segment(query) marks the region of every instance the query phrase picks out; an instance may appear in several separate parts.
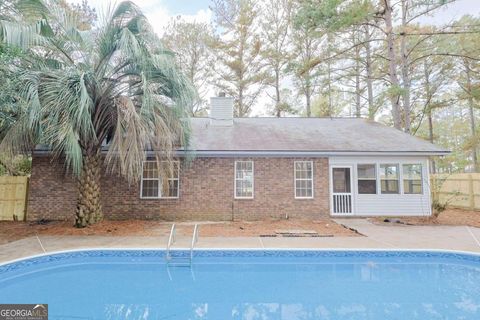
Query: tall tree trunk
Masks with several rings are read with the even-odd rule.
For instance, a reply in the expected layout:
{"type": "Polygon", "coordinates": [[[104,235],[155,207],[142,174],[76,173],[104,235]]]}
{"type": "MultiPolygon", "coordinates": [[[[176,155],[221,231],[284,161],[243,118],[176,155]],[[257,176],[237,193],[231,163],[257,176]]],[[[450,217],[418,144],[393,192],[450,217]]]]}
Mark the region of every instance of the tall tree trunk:
{"type": "MultiPolygon", "coordinates": [[[[333,111],[332,94],[332,90],[331,81],[332,83],[331,76],[331,59],[328,59],[327,63],[328,89],[328,112],[330,117],[334,116],[333,115],[333,111]]],[[[332,52],[331,43],[331,35],[329,32],[327,35],[327,49],[329,53],[332,52]]]]}
{"type": "MultiPolygon", "coordinates": [[[[304,91],[306,99],[306,107],[307,117],[311,117],[311,107],[312,85],[311,81],[312,77],[311,72],[311,66],[305,73],[304,79],[305,83],[304,87],[304,91]]],[[[304,62],[309,63],[313,57],[312,38],[307,28],[304,28],[304,38],[303,36],[304,41],[303,45],[304,51],[304,62]]]]}
{"type": "MultiPolygon", "coordinates": [[[[355,48],[355,117],[360,118],[361,116],[361,93],[360,80],[361,82],[360,75],[361,70],[360,67],[360,47],[358,46],[356,47],[355,48]]],[[[355,34],[354,35],[354,43],[356,43],[355,34]]]]}
{"type": "Polygon", "coordinates": [[[243,87],[241,87],[239,88],[238,97],[238,109],[237,116],[239,117],[243,117],[245,116],[244,109],[243,92],[243,87]]]}
{"type": "Polygon", "coordinates": [[[85,154],[83,161],[83,166],[81,174],[78,180],[78,193],[76,213],[75,226],[80,227],[84,227],[102,220],[103,216],[100,199],[100,187],[101,165],[101,160],[100,153],[92,153],[94,152],[85,154]]]}
{"type": "Polygon", "coordinates": [[[366,80],[367,84],[368,106],[368,117],[370,120],[374,120],[376,111],[374,104],[373,91],[373,86],[372,81],[373,83],[372,67],[371,48],[369,40],[371,39],[369,28],[368,26],[365,27],[366,39],[365,47],[366,61],[366,74],[367,78],[366,80]]]}
{"type": "Polygon", "coordinates": [[[393,26],[392,7],[389,0],[383,0],[384,6],[384,16],[386,28],[385,32],[387,40],[388,53],[389,73],[390,84],[393,89],[390,93],[390,99],[392,106],[392,114],[394,126],[397,129],[401,130],[402,127],[400,109],[400,97],[399,93],[400,86],[398,77],[397,72],[397,56],[395,48],[395,42],[393,30],[393,26]]]}
{"type": "Polygon", "coordinates": [[[277,117],[281,117],[281,109],[280,105],[281,103],[280,84],[280,71],[277,67],[275,70],[275,82],[276,100],[275,99],[276,107],[276,115],[277,117]]]}
{"type": "Polygon", "coordinates": [[[247,112],[246,108],[244,104],[244,96],[245,66],[244,56],[246,43],[246,36],[245,34],[246,30],[242,29],[240,36],[238,54],[238,60],[239,66],[237,70],[235,70],[236,77],[236,85],[238,92],[238,111],[237,113],[238,117],[242,117],[246,116],[247,112]]]}
{"type": "Polygon", "coordinates": [[[433,122],[432,111],[429,107],[427,110],[428,125],[429,137],[429,141],[432,143],[434,143],[434,139],[433,122]]]}
{"type": "MultiPolygon", "coordinates": [[[[433,145],[434,141],[433,117],[432,103],[431,105],[432,95],[430,85],[430,74],[428,70],[427,60],[424,60],[424,65],[425,87],[425,91],[426,103],[425,108],[427,116],[428,126],[429,140],[433,145]]],[[[434,174],[436,171],[436,164],[435,160],[432,156],[430,159],[430,172],[434,174]]]]}
{"type": "MultiPolygon", "coordinates": [[[[429,140],[432,143],[434,143],[433,121],[433,120],[431,108],[428,108],[427,113],[428,120],[429,140]]],[[[432,156],[430,159],[430,172],[434,174],[436,173],[436,162],[434,158],[432,156]]]]}
{"type": "Polygon", "coordinates": [[[406,133],[410,133],[411,125],[411,118],[410,81],[410,77],[408,67],[408,63],[407,40],[406,36],[407,20],[408,4],[406,0],[402,0],[402,28],[400,45],[401,47],[401,62],[402,84],[403,109],[404,113],[404,130],[406,133]]]}
{"type": "Polygon", "coordinates": [[[310,72],[308,72],[308,74],[306,76],[305,87],[305,91],[306,105],[307,117],[311,117],[311,91],[310,76],[310,72]]]}
{"type": "Polygon", "coordinates": [[[470,66],[468,62],[465,63],[466,71],[466,76],[468,96],[468,104],[470,119],[470,126],[472,138],[472,157],[474,169],[475,172],[480,172],[480,170],[478,162],[476,142],[476,125],[474,107],[474,102],[472,94],[471,71],[470,66]]]}

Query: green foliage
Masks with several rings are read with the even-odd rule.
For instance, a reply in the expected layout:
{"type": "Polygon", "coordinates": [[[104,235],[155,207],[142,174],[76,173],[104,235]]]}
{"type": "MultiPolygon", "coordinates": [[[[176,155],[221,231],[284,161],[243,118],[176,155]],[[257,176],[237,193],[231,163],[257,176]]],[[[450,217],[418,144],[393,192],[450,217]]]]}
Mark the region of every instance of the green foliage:
{"type": "Polygon", "coordinates": [[[189,112],[191,116],[206,116],[208,105],[209,83],[214,75],[214,66],[213,51],[211,47],[214,40],[213,31],[209,25],[205,23],[193,22],[187,22],[178,17],[172,20],[165,29],[165,33],[162,38],[166,46],[175,53],[175,58],[180,68],[194,86],[195,91],[195,97],[189,112]]]}
{"type": "Polygon", "coordinates": [[[341,115],[344,106],[339,103],[339,98],[338,94],[332,93],[334,94],[330,97],[326,94],[317,95],[314,99],[312,103],[312,116],[317,117],[337,117],[341,115]],[[333,102],[330,106],[330,99],[333,99],[333,102]]]}
{"type": "MultiPolygon", "coordinates": [[[[468,124],[468,118],[462,115],[467,113],[458,105],[449,106],[440,109],[436,109],[434,115],[434,139],[436,144],[450,149],[452,153],[443,157],[436,159],[437,172],[462,172],[470,166],[471,162],[469,153],[465,151],[465,142],[470,138],[470,132],[468,124]]],[[[428,123],[425,121],[417,132],[418,136],[423,137],[427,140],[428,134],[428,123]]]]}
{"type": "Polygon", "coordinates": [[[235,108],[234,112],[236,116],[241,117],[248,116],[262,91],[268,78],[263,66],[261,52],[262,43],[255,29],[259,19],[258,4],[253,0],[213,0],[212,12],[214,12],[217,29],[221,32],[221,36],[217,37],[213,43],[213,47],[216,52],[216,63],[219,67],[216,71],[217,76],[215,80],[217,88],[234,98],[235,108]]]}
{"type": "Polygon", "coordinates": [[[78,16],[79,20],[79,24],[78,26],[79,30],[88,30],[92,29],[98,17],[95,9],[89,6],[88,1],[84,0],[80,3],[75,4],[67,3],[66,0],[60,0],[60,4],[66,11],[70,13],[78,16]]]}
{"type": "Polygon", "coordinates": [[[280,117],[301,114],[302,110],[298,107],[300,104],[297,96],[292,90],[287,88],[282,88],[280,93],[282,100],[279,104],[275,104],[269,105],[267,111],[269,115],[280,117]]]}
{"type": "Polygon", "coordinates": [[[316,28],[331,32],[332,31],[338,31],[350,26],[356,24],[366,21],[373,15],[373,8],[371,1],[365,0],[352,1],[350,0],[308,0],[302,1],[302,5],[295,19],[297,27],[300,25],[306,25],[310,27],[316,28]]]}
{"type": "Polygon", "coordinates": [[[390,85],[386,90],[385,92],[388,97],[395,97],[403,95],[405,92],[405,88],[404,88],[400,86],[390,85]]]}
{"type": "Polygon", "coordinates": [[[0,158],[0,176],[4,175],[17,176],[23,176],[31,174],[31,170],[32,162],[31,157],[19,155],[13,158],[4,159],[6,158],[0,158]]]}
{"type": "Polygon", "coordinates": [[[432,207],[434,216],[437,217],[444,211],[445,211],[448,205],[447,203],[442,203],[437,200],[433,200],[432,203],[432,207]]]}
{"type": "Polygon", "coordinates": [[[17,48],[0,43],[0,140],[4,137],[6,133],[16,120],[19,114],[19,110],[23,107],[22,102],[15,88],[14,82],[12,78],[11,66],[16,64],[18,60],[22,58],[23,52],[17,48]]]}
{"type": "Polygon", "coordinates": [[[22,16],[15,22],[0,20],[0,29],[6,45],[23,48],[27,54],[22,58],[22,62],[12,68],[12,91],[19,95],[25,106],[4,138],[0,146],[2,151],[12,156],[21,153],[28,154],[34,145],[41,143],[50,146],[54,156],[65,159],[66,166],[76,175],[81,175],[84,156],[94,156],[99,153],[104,142],[111,144],[105,160],[110,168],[132,181],[140,178],[142,163],[146,156],[145,149],[152,148],[158,156],[170,161],[175,146],[188,143],[188,122],[180,120],[185,117],[193,95],[190,83],[178,69],[171,53],[165,49],[153,32],[145,17],[136,5],[128,1],[121,2],[111,10],[97,28],[87,31],[81,17],[54,0],[19,0],[16,8],[21,8],[22,16]]]}
{"type": "Polygon", "coordinates": [[[293,10],[293,0],[269,0],[262,3],[263,16],[261,20],[261,36],[262,46],[261,53],[266,70],[267,84],[274,88],[275,94],[271,97],[275,104],[275,108],[274,115],[279,116],[283,114],[295,112],[282,94],[282,80],[288,73],[288,63],[293,58],[289,46],[289,36],[291,32],[291,21],[293,10]]]}

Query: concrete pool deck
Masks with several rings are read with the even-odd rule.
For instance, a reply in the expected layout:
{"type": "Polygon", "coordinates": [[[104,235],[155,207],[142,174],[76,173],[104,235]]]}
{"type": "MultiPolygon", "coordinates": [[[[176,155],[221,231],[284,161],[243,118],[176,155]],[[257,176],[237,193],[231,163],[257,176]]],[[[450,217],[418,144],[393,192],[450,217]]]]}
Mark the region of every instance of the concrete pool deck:
{"type": "MultiPolygon", "coordinates": [[[[364,236],[354,237],[301,237],[297,238],[277,237],[202,237],[200,228],[200,236],[195,248],[247,248],[262,249],[285,248],[299,249],[303,248],[316,249],[433,249],[454,250],[480,253],[480,228],[461,226],[435,226],[375,225],[365,219],[335,219],[336,222],[356,230],[364,236]]],[[[39,254],[66,250],[96,248],[165,248],[167,241],[167,236],[151,237],[143,236],[35,236],[8,243],[0,246],[0,263],[39,254]]],[[[190,237],[178,236],[174,248],[188,248],[190,244],[190,237]]]]}

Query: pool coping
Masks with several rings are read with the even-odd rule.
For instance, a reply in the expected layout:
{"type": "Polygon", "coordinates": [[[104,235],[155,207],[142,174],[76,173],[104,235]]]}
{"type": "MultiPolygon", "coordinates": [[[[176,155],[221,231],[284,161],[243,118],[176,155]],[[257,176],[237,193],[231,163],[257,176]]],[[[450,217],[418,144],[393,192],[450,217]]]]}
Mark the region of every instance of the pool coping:
{"type": "MultiPolygon", "coordinates": [[[[340,252],[344,251],[353,252],[357,251],[364,252],[424,252],[441,253],[460,254],[480,257],[480,253],[471,251],[446,249],[437,249],[415,248],[410,249],[398,248],[393,249],[391,248],[299,248],[301,247],[295,248],[247,248],[243,247],[239,248],[232,247],[230,248],[194,248],[193,251],[273,251],[300,251],[323,252],[340,252]]],[[[46,252],[38,254],[19,258],[2,262],[0,262],[0,268],[6,265],[33,259],[59,254],[80,252],[93,251],[166,251],[166,248],[150,247],[128,247],[124,248],[114,247],[96,247],[92,248],[79,248],[46,252]]],[[[190,248],[178,247],[171,251],[190,251],[190,248]]]]}

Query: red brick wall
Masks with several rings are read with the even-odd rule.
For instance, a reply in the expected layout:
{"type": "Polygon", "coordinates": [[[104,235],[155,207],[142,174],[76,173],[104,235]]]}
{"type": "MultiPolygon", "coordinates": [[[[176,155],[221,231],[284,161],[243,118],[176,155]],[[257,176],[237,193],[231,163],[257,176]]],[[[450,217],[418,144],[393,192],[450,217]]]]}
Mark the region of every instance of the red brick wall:
{"type": "MultiPolygon", "coordinates": [[[[329,212],[328,181],[328,158],[301,159],[295,158],[196,158],[188,165],[180,169],[180,195],[178,199],[140,199],[139,184],[129,185],[122,178],[115,176],[103,176],[102,181],[102,205],[106,217],[112,219],[161,219],[172,220],[176,219],[207,220],[253,220],[268,217],[281,218],[287,214],[291,217],[309,218],[313,219],[328,216],[329,212]],[[234,199],[234,160],[254,160],[254,199],[234,199]],[[293,166],[295,160],[312,160],[314,164],[314,199],[294,199],[294,171],[293,166]]],[[[45,219],[60,220],[73,219],[76,194],[75,184],[71,175],[66,174],[61,164],[53,163],[50,158],[36,156],[33,160],[32,174],[30,181],[27,220],[45,219]]]]}

